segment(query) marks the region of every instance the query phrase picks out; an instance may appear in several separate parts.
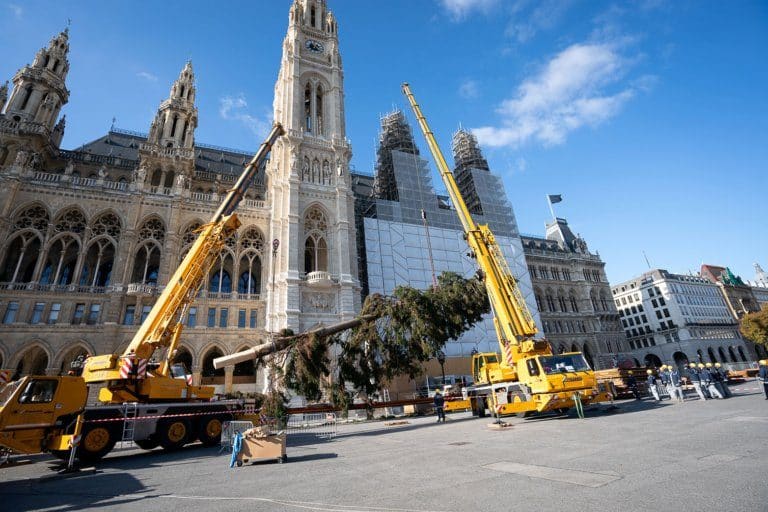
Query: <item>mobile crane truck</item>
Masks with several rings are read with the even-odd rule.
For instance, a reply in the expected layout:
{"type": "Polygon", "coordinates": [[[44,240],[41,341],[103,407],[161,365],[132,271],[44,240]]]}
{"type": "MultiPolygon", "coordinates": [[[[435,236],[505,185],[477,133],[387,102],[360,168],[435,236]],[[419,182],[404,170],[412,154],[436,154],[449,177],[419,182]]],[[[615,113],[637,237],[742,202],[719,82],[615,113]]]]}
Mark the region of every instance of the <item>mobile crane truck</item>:
{"type": "Polygon", "coordinates": [[[401,88],[412,108],[461,222],[468,245],[477,261],[489,295],[495,328],[501,353],[478,353],[473,355],[471,371],[475,383],[466,389],[474,415],[485,416],[486,407],[499,416],[550,411],[564,411],[574,406],[611,400],[610,394],[598,389],[595,376],[581,353],[575,352],[554,355],[548,341],[542,337],[537,337],[538,331],[534,320],[489,226],[475,223],[461,194],[459,188],[408,84],[404,83],[401,88]]]}
{"type": "Polygon", "coordinates": [[[81,376],[26,376],[0,388],[0,448],[20,454],[29,454],[47,451],[63,458],[69,455],[72,461],[72,447],[78,447],[77,454],[81,461],[92,462],[105,456],[118,441],[131,440],[145,450],[159,446],[172,450],[199,439],[205,445],[219,444],[222,431],[222,423],[244,414],[242,401],[214,401],[214,387],[191,385],[183,367],[171,364],[173,354],[179,343],[184,316],[228,238],[241,224],[234,212],[278,137],[284,134],[282,126],[276,122],[271,131],[209,222],[201,227],[197,239],[123,353],[93,356],[85,360],[81,376]],[[99,387],[99,405],[86,405],[90,386],[99,387]],[[155,369],[148,364],[152,357],[159,363],[155,369]]]}

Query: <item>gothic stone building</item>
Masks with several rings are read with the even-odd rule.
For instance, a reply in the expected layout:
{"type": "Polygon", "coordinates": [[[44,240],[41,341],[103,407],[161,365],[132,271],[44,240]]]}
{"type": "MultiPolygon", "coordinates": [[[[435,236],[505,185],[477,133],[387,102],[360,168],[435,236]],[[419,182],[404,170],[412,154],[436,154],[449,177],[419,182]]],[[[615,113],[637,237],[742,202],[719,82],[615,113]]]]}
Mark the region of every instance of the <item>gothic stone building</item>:
{"type": "MultiPolygon", "coordinates": [[[[125,347],[196,236],[196,228],[208,221],[250,157],[250,153],[195,143],[197,120],[195,77],[191,63],[185,64],[145,135],[113,129],[104,136],[72,151],[60,148],[66,120],[58,115],[67,101],[68,33],[65,29],[37,53],[33,62],[17,71],[10,94],[6,83],[0,90],[0,367],[23,373],[59,374],[77,355],[119,352],[125,347]]],[[[212,359],[261,343],[269,333],[286,327],[297,331],[350,318],[359,310],[353,201],[349,171],[351,148],[345,136],[343,76],[336,19],[322,0],[295,0],[291,7],[274,100],[274,116],[288,132],[273,148],[270,159],[237,211],[243,226],[228,242],[184,321],[187,325],[176,358],[191,367],[196,383],[217,384],[221,389],[261,390],[262,380],[249,362],[224,371],[212,369],[212,359]]]]}
{"type": "Polygon", "coordinates": [[[559,218],[546,226],[546,237],[522,235],[523,247],[544,332],[555,352],[582,351],[592,367],[597,369],[617,366],[623,358],[624,347],[623,332],[604,269],[605,264],[597,253],[591,253],[584,239],[574,235],[565,219],[559,218]]]}

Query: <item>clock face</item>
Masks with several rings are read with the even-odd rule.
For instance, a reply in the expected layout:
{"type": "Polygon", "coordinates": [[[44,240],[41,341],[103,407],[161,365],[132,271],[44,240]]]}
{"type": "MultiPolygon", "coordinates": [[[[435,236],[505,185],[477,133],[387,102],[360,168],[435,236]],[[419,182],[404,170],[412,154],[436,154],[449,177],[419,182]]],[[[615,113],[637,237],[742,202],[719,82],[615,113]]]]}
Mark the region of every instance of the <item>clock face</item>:
{"type": "Polygon", "coordinates": [[[321,53],[324,51],[324,47],[322,43],[311,39],[307,39],[309,40],[306,40],[305,47],[310,51],[316,53],[321,53]]]}

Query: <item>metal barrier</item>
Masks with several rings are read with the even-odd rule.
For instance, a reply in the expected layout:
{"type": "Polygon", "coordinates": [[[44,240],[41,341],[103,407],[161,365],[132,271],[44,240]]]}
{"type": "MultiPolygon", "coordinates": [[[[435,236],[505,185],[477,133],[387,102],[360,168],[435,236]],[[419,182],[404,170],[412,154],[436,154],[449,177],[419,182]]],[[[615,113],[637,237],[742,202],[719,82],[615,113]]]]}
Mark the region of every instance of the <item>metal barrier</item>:
{"type": "Polygon", "coordinates": [[[222,451],[227,450],[231,450],[235,435],[238,431],[241,433],[254,427],[253,422],[249,421],[231,421],[222,423],[222,432],[221,443],[222,451]]]}
{"type": "Polygon", "coordinates": [[[322,439],[331,439],[335,437],[337,433],[337,419],[335,413],[307,413],[303,414],[293,414],[289,416],[286,426],[286,430],[289,437],[293,435],[312,436],[322,439]]]}

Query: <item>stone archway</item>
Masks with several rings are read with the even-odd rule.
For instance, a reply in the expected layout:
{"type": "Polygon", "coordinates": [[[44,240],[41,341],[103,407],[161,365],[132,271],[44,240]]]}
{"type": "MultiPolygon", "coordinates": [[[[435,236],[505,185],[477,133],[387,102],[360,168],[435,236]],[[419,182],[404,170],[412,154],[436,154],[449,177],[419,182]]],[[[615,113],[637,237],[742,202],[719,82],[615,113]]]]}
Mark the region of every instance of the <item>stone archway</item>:
{"type": "Polygon", "coordinates": [[[58,367],[60,375],[66,375],[72,368],[72,362],[79,358],[83,360],[91,354],[87,348],[81,344],[78,343],[66,349],[59,358],[59,363],[58,367]]]}
{"type": "Polygon", "coordinates": [[[176,351],[172,359],[172,364],[182,364],[185,366],[186,372],[191,374],[193,366],[193,357],[191,352],[188,348],[184,346],[180,346],[176,351]]]}
{"type": "Polygon", "coordinates": [[[678,368],[688,366],[689,362],[688,356],[684,353],[680,351],[673,353],[673,359],[675,364],[678,368]]]}
{"type": "Polygon", "coordinates": [[[592,353],[587,343],[586,345],[586,342],[583,348],[583,355],[590,367],[594,369],[595,367],[593,358],[592,353]]]}
{"type": "Polygon", "coordinates": [[[656,354],[650,353],[645,356],[644,360],[647,367],[658,368],[663,364],[660,358],[656,354]]]}
{"type": "Polygon", "coordinates": [[[40,345],[34,345],[26,350],[19,359],[16,368],[16,373],[13,380],[25,375],[45,375],[50,360],[47,352],[40,345]]]}
{"type": "Polygon", "coordinates": [[[204,384],[224,384],[225,374],[224,368],[216,369],[213,366],[213,360],[224,355],[223,350],[217,346],[213,346],[205,352],[202,358],[201,370],[202,382],[204,384]]]}

